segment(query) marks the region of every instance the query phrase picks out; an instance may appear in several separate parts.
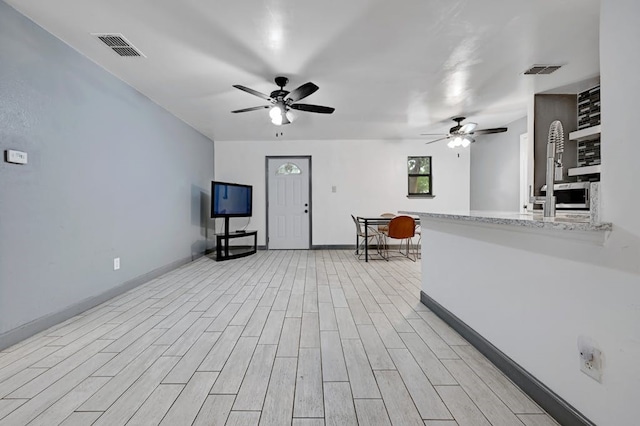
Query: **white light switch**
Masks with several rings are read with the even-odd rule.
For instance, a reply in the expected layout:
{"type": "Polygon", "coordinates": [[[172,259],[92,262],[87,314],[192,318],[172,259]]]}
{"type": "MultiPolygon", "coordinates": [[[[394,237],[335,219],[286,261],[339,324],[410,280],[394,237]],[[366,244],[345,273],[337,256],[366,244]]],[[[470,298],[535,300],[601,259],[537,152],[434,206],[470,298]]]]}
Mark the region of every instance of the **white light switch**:
{"type": "Polygon", "coordinates": [[[6,161],[10,163],[21,164],[27,164],[27,154],[28,153],[14,150],[7,150],[6,153],[6,161]]]}
{"type": "Polygon", "coordinates": [[[118,257],[114,258],[113,265],[114,270],[119,270],[120,268],[120,259],[121,258],[118,257]]]}
{"type": "Polygon", "coordinates": [[[336,186],[332,186],[332,193],[336,193],[337,192],[337,188],[336,186]]]}

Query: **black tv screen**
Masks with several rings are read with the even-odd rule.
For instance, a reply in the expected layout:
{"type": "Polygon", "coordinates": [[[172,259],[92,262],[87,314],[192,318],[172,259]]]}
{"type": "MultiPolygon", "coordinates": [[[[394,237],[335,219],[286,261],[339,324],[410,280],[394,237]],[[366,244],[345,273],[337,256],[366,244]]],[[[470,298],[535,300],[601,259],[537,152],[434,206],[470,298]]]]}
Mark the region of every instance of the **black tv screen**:
{"type": "Polygon", "coordinates": [[[231,183],[212,181],[212,202],[211,217],[248,217],[252,216],[252,186],[231,183]]]}

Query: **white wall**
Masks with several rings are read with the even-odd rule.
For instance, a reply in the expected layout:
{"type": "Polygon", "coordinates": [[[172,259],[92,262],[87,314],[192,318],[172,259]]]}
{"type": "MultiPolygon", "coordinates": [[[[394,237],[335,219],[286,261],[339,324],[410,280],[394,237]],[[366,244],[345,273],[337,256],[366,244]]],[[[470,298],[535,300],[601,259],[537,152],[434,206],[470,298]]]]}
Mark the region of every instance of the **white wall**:
{"type": "Polygon", "coordinates": [[[493,211],[520,211],[520,135],[527,132],[527,118],[524,117],[506,125],[508,131],[504,133],[482,136],[477,138],[477,142],[471,145],[471,160],[470,205],[472,210],[493,211]]]}
{"type": "Polygon", "coordinates": [[[640,147],[633,129],[640,114],[640,84],[635,71],[640,65],[640,29],[635,21],[640,14],[640,3],[635,0],[602,0],[601,22],[602,152],[602,202],[603,220],[613,222],[613,230],[603,247],[570,240],[562,233],[555,237],[523,233],[517,229],[509,231],[502,228],[423,223],[423,290],[464,321],[597,424],[616,425],[637,424],[637,404],[640,399],[640,252],[640,170],[637,164],[640,154],[640,147]],[[595,382],[579,371],[577,340],[579,336],[589,337],[597,343],[604,356],[603,383],[595,382]]]}
{"type": "MultiPolygon", "coordinates": [[[[640,114],[640,82],[637,71],[640,66],[640,28],[637,24],[637,18],[640,14],[640,3],[636,0],[603,0],[601,16],[601,70],[602,116],[603,123],[601,152],[602,156],[602,174],[603,214],[606,219],[613,222],[620,231],[628,232],[634,236],[636,250],[638,246],[637,240],[640,236],[640,183],[640,170],[637,165],[640,158],[640,146],[636,130],[640,114]]],[[[636,260],[640,258],[640,250],[635,255],[636,260]]]]}
{"type": "MultiPolygon", "coordinates": [[[[312,159],[312,224],[313,245],[335,245],[354,244],[355,231],[350,215],[374,215],[401,210],[440,212],[469,209],[469,150],[452,150],[443,143],[425,145],[424,140],[387,141],[383,140],[339,140],[297,141],[277,140],[244,142],[234,141],[215,142],[215,176],[217,180],[250,184],[254,186],[253,217],[248,228],[259,230],[259,244],[265,244],[265,157],[281,155],[310,155],[312,159]],[[407,156],[431,155],[433,159],[433,184],[435,199],[407,199],[407,156]],[[337,187],[336,193],[332,193],[332,185],[337,187]]],[[[245,219],[231,219],[242,223],[245,219]]]]}

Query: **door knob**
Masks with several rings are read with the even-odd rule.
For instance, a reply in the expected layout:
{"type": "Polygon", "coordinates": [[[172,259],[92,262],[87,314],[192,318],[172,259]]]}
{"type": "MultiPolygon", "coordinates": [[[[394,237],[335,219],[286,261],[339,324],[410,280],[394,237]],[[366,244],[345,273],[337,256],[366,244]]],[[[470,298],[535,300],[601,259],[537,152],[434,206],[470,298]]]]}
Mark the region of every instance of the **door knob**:
{"type": "Polygon", "coordinates": [[[308,213],[308,210],[303,211],[306,213],[308,213]]]}
{"type": "Polygon", "coordinates": [[[304,206],[307,207],[308,205],[308,203],[305,203],[304,206]]]}

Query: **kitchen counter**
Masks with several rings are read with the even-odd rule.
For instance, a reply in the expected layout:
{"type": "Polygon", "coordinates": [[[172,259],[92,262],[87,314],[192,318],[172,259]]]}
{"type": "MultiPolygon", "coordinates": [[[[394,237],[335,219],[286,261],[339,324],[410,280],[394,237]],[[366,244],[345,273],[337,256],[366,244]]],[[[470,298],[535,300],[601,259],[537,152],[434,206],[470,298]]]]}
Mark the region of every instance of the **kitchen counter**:
{"type": "Polygon", "coordinates": [[[419,216],[424,219],[429,220],[437,220],[471,222],[471,223],[516,226],[527,228],[572,231],[611,231],[613,224],[604,222],[592,223],[588,214],[584,213],[557,213],[556,218],[543,218],[542,213],[533,213],[523,214],[512,212],[498,212],[476,211],[445,213],[438,213],[407,211],[401,211],[400,213],[419,216]]]}
{"type": "MultiPolygon", "coordinates": [[[[405,211],[421,218],[421,301],[475,345],[480,347],[508,372],[530,372],[533,383],[541,383],[561,396],[568,395],[565,383],[579,383],[573,396],[579,401],[582,387],[593,385],[576,364],[579,357],[578,344],[582,335],[594,340],[593,345],[607,356],[615,357],[620,346],[607,340],[610,333],[618,333],[618,341],[623,342],[636,332],[640,313],[638,306],[638,238],[610,223],[591,223],[587,214],[561,213],[551,221],[544,221],[542,215],[478,211],[432,213],[427,212],[405,211]],[[612,303],[612,294],[624,300],[621,305],[612,303]]],[[[604,371],[610,378],[611,364],[607,364],[604,371]]],[[[619,378],[628,373],[620,367],[619,378]]]]}

